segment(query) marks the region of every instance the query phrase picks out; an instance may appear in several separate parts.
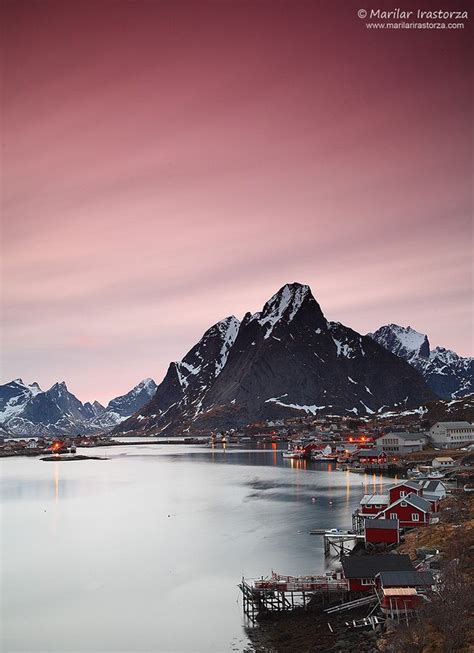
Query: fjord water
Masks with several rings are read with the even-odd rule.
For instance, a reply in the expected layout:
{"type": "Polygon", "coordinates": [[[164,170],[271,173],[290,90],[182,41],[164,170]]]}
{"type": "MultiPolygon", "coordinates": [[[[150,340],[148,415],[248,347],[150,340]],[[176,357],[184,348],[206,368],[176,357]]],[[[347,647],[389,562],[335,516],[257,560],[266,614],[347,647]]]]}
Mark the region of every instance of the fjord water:
{"type": "Polygon", "coordinates": [[[277,450],[212,449],[198,446],[151,445],[98,448],[91,453],[109,458],[103,461],[44,462],[36,458],[12,458],[1,461],[1,650],[7,652],[97,652],[101,651],[218,652],[243,650],[247,641],[243,627],[241,600],[237,586],[242,576],[257,577],[275,571],[287,574],[315,574],[325,571],[321,537],[308,535],[312,528],[350,526],[352,511],[358,506],[364,482],[379,491],[382,480],[334,470],[331,465],[312,467],[299,461],[284,460],[277,450]]]}

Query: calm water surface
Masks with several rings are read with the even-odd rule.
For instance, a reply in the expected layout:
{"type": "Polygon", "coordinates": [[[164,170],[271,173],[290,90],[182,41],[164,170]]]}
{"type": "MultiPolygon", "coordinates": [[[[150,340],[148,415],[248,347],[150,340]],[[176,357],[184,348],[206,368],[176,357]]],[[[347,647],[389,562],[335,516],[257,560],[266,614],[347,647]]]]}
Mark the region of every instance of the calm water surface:
{"type": "Polygon", "coordinates": [[[108,457],[109,461],[44,462],[38,459],[16,458],[2,459],[0,480],[1,532],[1,650],[7,652],[133,652],[146,651],[188,653],[242,651],[246,644],[238,582],[242,576],[257,577],[275,571],[287,574],[314,574],[326,570],[321,537],[308,535],[312,528],[350,526],[352,512],[357,506],[364,488],[380,490],[382,479],[335,471],[330,465],[311,469],[298,461],[284,460],[276,450],[211,449],[196,446],[135,445],[81,451],[108,457]]]}

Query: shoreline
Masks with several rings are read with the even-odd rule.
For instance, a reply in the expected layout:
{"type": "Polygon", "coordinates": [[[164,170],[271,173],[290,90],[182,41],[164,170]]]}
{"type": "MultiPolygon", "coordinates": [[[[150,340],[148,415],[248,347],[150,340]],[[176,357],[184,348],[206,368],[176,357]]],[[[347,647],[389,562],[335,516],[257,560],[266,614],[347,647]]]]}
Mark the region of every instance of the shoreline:
{"type": "MultiPolygon", "coordinates": [[[[368,608],[360,608],[336,615],[324,613],[322,605],[314,595],[305,608],[296,608],[292,610],[258,615],[255,627],[245,629],[252,645],[245,653],[292,653],[297,650],[309,653],[405,653],[410,650],[420,653],[444,653],[449,650],[458,653],[471,653],[474,649],[474,614],[467,609],[466,625],[461,644],[454,649],[446,648],[446,634],[434,607],[430,610],[430,603],[422,612],[421,616],[404,624],[399,624],[387,618],[383,618],[383,624],[374,630],[349,628],[345,624],[367,616],[368,608]],[[424,631],[422,636],[418,633],[420,619],[423,620],[424,631]],[[419,644],[422,638],[426,645],[419,644]]],[[[395,548],[396,554],[408,554],[415,564],[423,564],[423,551],[434,550],[439,551],[440,569],[446,569],[455,564],[470,594],[474,585],[474,498],[462,490],[446,497],[440,510],[441,522],[405,533],[404,541],[395,548]]],[[[458,592],[458,599],[462,607],[464,592],[458,592]]]]}

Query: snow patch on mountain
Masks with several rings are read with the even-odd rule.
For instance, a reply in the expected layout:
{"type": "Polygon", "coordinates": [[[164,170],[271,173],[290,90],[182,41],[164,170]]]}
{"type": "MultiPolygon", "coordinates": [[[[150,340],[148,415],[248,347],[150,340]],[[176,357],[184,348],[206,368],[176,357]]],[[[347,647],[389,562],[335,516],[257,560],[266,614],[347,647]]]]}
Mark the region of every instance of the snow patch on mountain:
{"type": "Polygon", "coordinates": [[[280,401],[279,398],[270,398],[266,400],[265,399],[265,403],[274,403],[280,406],[287,408],[292,408],[297,410],[301,410],[309,414],[316,415],[318,410],[322,410],[327,406],[323,405],[321,406],[313,405],[302,405],[291,403],[285,403],[280,401]]]}
{"type": "Polygon", "coordinates": [[[230,316],[225,320],[221,321],[217,326],[222,336],[223,341],[218,360],[216,362],[216,369],[215,376],[217,377],[225,366],[230,351],[237,337],[240,325],[240,321],[234,316],[230,316]]]}

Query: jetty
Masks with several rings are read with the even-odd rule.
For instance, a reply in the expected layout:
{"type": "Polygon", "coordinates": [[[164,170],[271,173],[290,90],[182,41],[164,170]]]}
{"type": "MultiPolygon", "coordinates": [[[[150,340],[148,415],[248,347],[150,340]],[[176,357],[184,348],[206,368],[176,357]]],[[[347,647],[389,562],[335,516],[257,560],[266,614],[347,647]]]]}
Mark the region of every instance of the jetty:
{"type": "Polygon", "coordinates": [[[283,575],[272,572],[270,578],[250,579],[242,578],[239,587],[243,596],[243,607],[244,613],[253,623],[258,613],[291,610],[301,605],[305,610],[308,603],[314,594],[320,594],[323,604],[327,603],[332,596],[344,601],[349,591],[349,585],[347,580],[335,574],[316,576],[291,576],[283,575]]]}
{"type": "Polygon", "coordinates": [[[331,553],[336,554],[339,558],[350,553],[354,548],[357,542],[358,541],[365,541],[365,536],[360,530],[338,529],[314,529],[310,531],[311,535],[323,535],[324,552],[325,556],[330,556],[331,553]]]}

